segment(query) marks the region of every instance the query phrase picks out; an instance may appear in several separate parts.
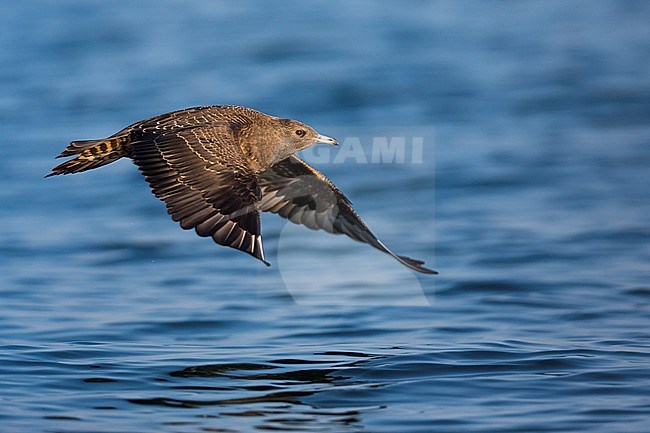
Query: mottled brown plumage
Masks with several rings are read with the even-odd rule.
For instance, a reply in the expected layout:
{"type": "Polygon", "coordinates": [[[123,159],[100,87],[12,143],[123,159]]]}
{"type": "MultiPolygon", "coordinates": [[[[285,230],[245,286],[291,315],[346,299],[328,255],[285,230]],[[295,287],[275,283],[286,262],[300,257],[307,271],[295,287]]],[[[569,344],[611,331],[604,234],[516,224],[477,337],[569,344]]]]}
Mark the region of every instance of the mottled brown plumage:
{"type": "Polygon", "coordinates": [[[199,236],[210,237],[216,242],[248,253],[269,265],[264,258],[259,211],[268,211],[313,229],[321,229],[334,234],[344,234],[358,241],[367,243],[392,256],[408,267],[419,272],[432,274],[436,272],[422,266],[424,262],[396,255],[377,239],[354,211],[348,199],[322,174],[294,155],[298,151],[318,143],[338,144],[334,139],[319,134],[312,128],[298,121],[270,116],[248,108],[236,106],[208,106],[187,109],[164,114],[132,124],[106,139],[73,142],[57,157],[76,156],[54,168],[48,176],[81,172],[108,164],[126,156],[134,160],[156,196],[165,202],[169,213],[185,229],[194,229],[199,236]]]}

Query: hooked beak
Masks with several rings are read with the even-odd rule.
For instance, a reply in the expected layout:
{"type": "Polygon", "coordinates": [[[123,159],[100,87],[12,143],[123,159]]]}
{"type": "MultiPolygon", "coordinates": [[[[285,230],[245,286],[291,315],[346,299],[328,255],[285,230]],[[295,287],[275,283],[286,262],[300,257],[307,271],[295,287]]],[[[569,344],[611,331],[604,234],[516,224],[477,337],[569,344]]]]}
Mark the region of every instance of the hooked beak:
{"type": "Polygon", "coordinates": [[[328,144],[336,146],[339,146],[339,142],[335,139],[334,138],[319,134],[317,138],[317,143],[328,144]]]}

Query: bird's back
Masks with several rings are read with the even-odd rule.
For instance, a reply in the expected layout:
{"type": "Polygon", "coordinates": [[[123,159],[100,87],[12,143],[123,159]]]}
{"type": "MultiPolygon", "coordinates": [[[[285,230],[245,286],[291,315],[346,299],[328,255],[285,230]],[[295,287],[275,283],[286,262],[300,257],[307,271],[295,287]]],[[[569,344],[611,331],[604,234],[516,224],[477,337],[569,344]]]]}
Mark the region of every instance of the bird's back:
{"type": "Polygon", "coordinates": [[[269,116],[255,110],[240,106],[218,105],[203,106],[184,109],[163,114],[139,121],[115,133],[110,137],[133,136],[132,140],[141,139],[143,135],[156,135],[163,133],[183,130],[187,128],[217,124],[227,123],[233,125],[245,126],[269,116]]]}

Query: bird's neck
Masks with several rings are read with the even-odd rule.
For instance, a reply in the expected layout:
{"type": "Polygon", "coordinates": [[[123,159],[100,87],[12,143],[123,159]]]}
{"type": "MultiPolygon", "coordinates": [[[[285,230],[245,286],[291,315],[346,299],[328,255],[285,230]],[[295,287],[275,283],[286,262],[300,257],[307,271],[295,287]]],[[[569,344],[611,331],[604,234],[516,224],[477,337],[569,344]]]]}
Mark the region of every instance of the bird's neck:
{"type": "Polygon", "coordinates": [[[284,144],[279,135],[271,134],[264,134],[256,130],[255,124],[240,131],[238,139],[242,151],[247,158],[251,167],[256,174],[264,171],[280,161],[295,153],[296,150],[284,144]]]}

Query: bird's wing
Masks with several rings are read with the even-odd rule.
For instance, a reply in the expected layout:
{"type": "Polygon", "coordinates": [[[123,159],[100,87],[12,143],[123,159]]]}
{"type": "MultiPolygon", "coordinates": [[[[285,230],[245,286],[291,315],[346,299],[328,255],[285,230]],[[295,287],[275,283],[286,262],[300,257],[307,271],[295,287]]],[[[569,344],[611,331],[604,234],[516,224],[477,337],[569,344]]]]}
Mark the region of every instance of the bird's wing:
{"type": "Polygon", "coordinates": [[[165,202],[169,213],[185,229],[194,229],[198,235],[212,238],[219,244],[241,250],[261,260],[268,265],[264,258],[258,206],[260,191],[256,175],[249,166],[235,139],[231,127],[225,123],[208,126],[195,126],[148,136],[132,144],[132,156],[156,196],[165,202]]]}
{"type": "Polygon", "coordinates": [[[429,274],[438,273],[423,266],[424,262],[395,254],[374,235],[352,208],[351,203],[337,187],[321,173],[293,154],[259,174],[259,181],[262,192],[262,197],[259,203],[260,210],[275,213],[297,224],[301,224],[314,230],[321,229],[333,234],[344,234],[355,240],[366,243],[392,256],[408,267],[416,271],[429,274]]]}

